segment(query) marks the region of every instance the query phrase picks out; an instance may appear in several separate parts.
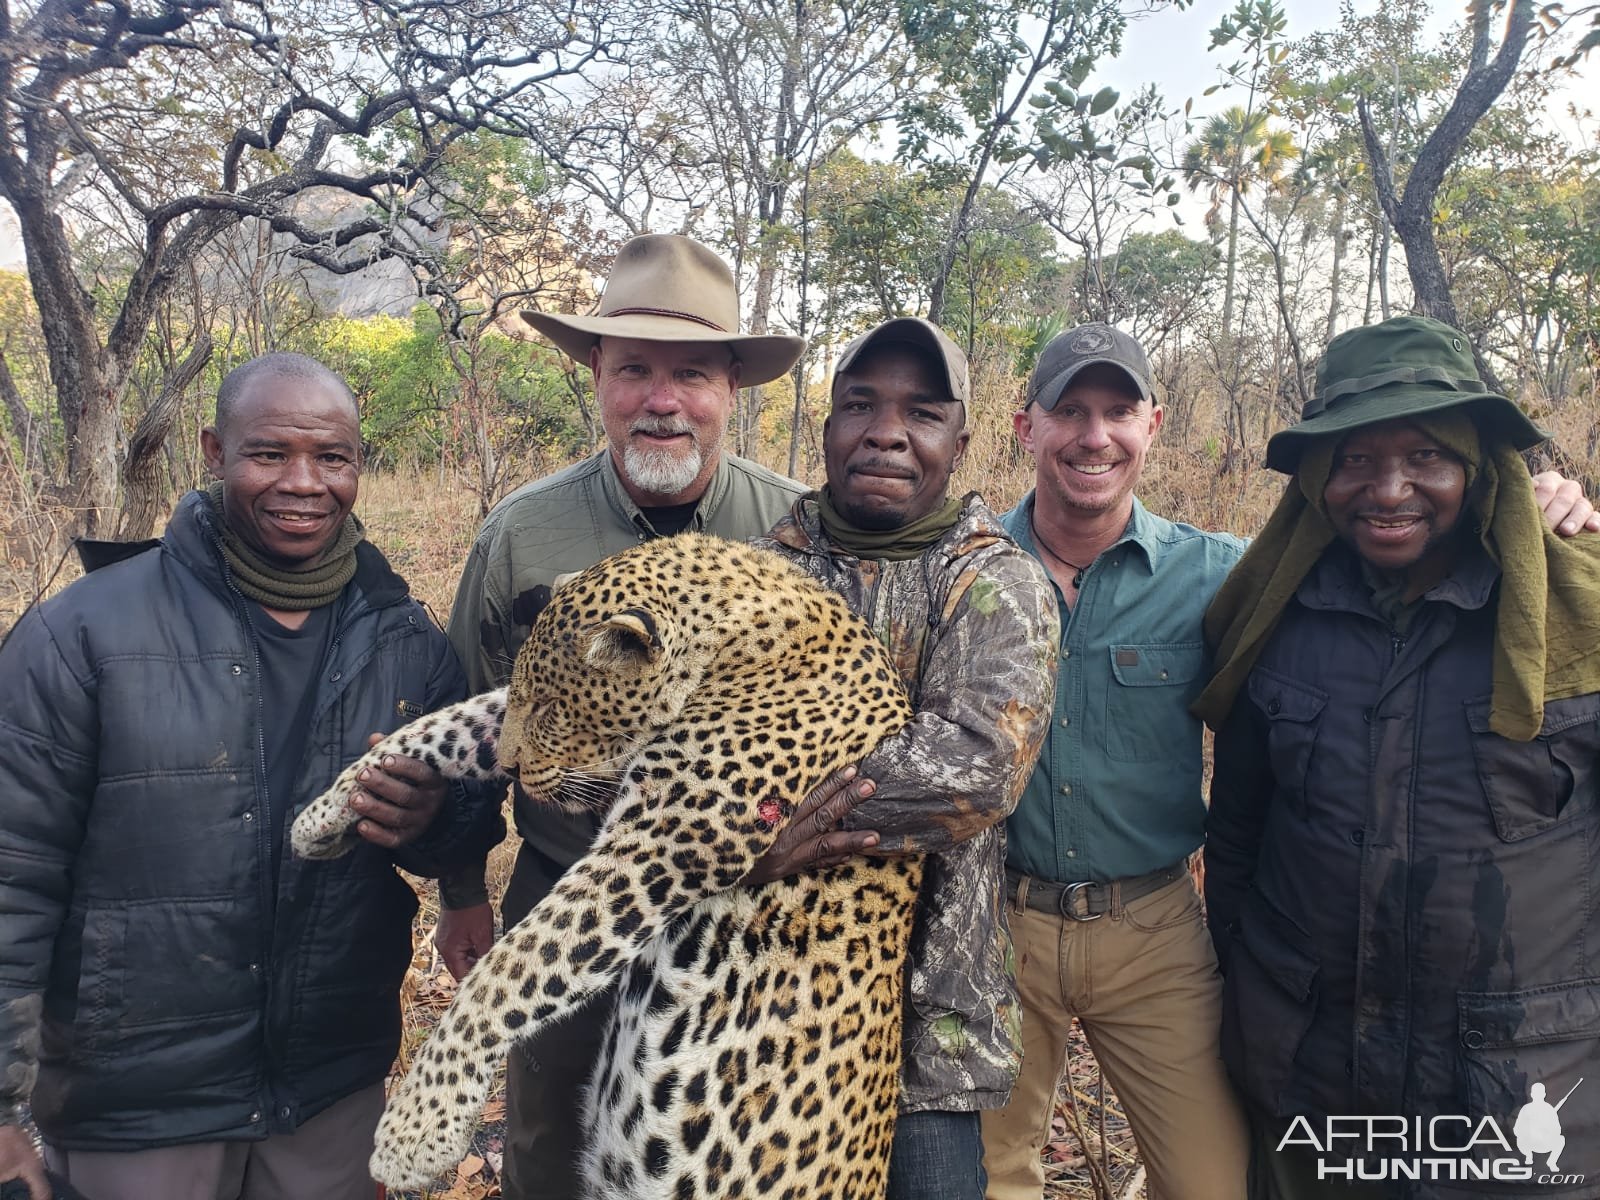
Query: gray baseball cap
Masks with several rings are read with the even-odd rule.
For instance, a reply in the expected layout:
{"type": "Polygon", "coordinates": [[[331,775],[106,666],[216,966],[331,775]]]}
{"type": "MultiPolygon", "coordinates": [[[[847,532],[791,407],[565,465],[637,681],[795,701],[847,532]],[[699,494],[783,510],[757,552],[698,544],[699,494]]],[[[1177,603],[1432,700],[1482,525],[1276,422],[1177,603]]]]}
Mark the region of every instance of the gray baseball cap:
{"type": "Polygon", "coordinates": [[[1145,352],[1136,339],[1110,325],[1099,323],[1088,323],[1066,330],[1050,340],[1040,354],[1028,384],[1026,405],[1037,403],[1042,411],[1053,411],[1065,389],[1081,371],[1091,366],[1107,365],[1119,368],[1131,379],[1143,399],[1154,403],[1150,368],[1145,352]]]}
{"type": "Polygon", "coordinates": [[[835,367],[835,380],[846,373],[870,347],[883,342],[896,342],[909,344],[931,353],[940,364],[952,399],[965,404],[970,402],[968,361],[965,354],[938,326],[923,318],[901,317],[883,322],[855,338],[846,346],[835,367]]]}

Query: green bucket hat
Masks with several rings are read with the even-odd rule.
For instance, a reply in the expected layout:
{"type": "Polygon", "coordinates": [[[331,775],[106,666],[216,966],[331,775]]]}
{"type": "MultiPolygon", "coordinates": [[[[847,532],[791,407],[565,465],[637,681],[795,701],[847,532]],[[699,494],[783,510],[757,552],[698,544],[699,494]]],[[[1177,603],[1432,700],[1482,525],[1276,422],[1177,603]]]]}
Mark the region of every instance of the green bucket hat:
{"type": "Polygon", "coordinates": [[[1479,375],[1466,337],[1454,328],[1431,318],[1407,315],[1348,331],[1332,339],[1317,366],[1315,395],[1305,404],[1300,422],[1269,439],[1266,466],[1281,472],[1294,474],[1305,449],[1318,437],[1344,434],[1367,425],[1437,412],[1459,406],[1472,406],[1471,415],[1486,439],[1503,439],[1523,451],[1552,436],[1535,425],[1510,399],[1488,391],[1479,375]]]}

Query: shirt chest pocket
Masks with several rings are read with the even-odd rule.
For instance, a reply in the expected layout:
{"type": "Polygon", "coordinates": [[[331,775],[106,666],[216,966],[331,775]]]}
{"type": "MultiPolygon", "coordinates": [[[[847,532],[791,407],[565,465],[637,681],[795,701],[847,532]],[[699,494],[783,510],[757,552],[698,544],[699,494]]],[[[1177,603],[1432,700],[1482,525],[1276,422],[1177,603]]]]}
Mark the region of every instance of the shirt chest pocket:
{"type": "Polygon", "coordinates": [[[1274,780],[1279,790],[1303,813],[1324,710],[1328,697],[1325,692],[1258,666],[1249,675],[1247,690],[1249,699],[1266,719],[1268,727],[1268,754],[1274,780]]]}
{"type": "Polygon", "coordinates": [[[1595,811],[1600,783],[1595,772],[1600,761],[1600,696],[1588,695],[1546,702],[1540,733],[1530,742],[1511,741],[1490,730],[1491,699],[1484,697],[1464,702],[1476,769],[1499,836],[1505,842],[1521,841],[1560,823],[1595,811]]]}
{"type": "Polygon", "coordinates": [[[1193,740],[1186,734],[1192,719],[1187,710],[1198,690],[1205,664],[1204,644],[1194,643],[1118,644],[1110,645],[1110,680],[1106,699],[1107,751],[1111,758],[1124,762],[1147,762],[1180,757],[1189,752],[1193,740]]]}

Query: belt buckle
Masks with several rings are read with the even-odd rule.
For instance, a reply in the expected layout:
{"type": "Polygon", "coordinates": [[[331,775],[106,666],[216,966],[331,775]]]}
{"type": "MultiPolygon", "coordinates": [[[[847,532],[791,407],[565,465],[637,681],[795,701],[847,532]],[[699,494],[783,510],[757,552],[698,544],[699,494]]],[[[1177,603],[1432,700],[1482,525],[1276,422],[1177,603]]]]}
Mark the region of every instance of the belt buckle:
{"type": "Polygon", "coordinates": [[[1090,913],[1089,908],[1089,899],[1084,890],[1097,886],[1092,882],[1079,882],[1066,885],[1061,892],[1059,903],[1060,911],[1064,917],[1075,922],[1085,923],[1100,919],[1105,913],[1090,913]],[[1083,898],[1083,908],[1081,914],[1073,910],[1080,894],[1083,898]]]}

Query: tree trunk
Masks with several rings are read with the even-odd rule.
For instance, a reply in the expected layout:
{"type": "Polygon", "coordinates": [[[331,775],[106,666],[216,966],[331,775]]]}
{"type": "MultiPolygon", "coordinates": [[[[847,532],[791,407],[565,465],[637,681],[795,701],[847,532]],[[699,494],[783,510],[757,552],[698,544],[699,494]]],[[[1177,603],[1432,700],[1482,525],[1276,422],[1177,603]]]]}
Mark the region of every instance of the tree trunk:
{"type": "Polygon", "coordinates": [[[117,487],[118,396],[108,375],[91,299],[80,287],[74,271],[66,228],[36,187],[17,189],[13,205],[26,253],[28,273],[46,343],[52,381],[67,442],[65,502],[75,510],[75,526],[87,534],[103,536],[111,531],[117,487]]]}
{"type": "MultiPolygon", "coordinates": [[[[772,225],[764,218],[757,233],[759,241],[754,299],[749,331],[752,335],[766,335],[769,329],[769,318],[777,273],[776,253],[769,244],[772,225]]],[[[739,405],[736,444],[739,455],[751,457],[759,440],[759,424],[764,405],[760,387],[742,388],[743,403],[739,405]]]]}
{"type": "MultiPolygon", "coordinates": [[[[1379,143],[1366,98],[1358,100],[1357,107],[1364,147],[1373,175],[1374,188],[1386,217],[1405,248],[1408,268],[1418,307],[1426,314],[1460,327],[1447,278],[1433,234],[1434,203],[1442,181],[1477,123],[1499,97],[1511,79],[1534,24],[1535,7],[1531,0],[1513,0],[1506,16],[1502,42],[1493,59],[1488,58],[1490,6],[1481,4],[1472,9],[1473,36],[1468,69],[1451,103],[1416,156],[1402,194],[1396,192],[1389,158],[1379,143]]],[[[1483,381],[1494,390],[1502,390],[1475,342],[1472,349],[1483,381]]]]}
{"type": "Polygon", "coordinates": [[[1460,328],[1460,321],[1434,235],[1432,215],[1430,211],[1419,219],[1415,213],[1405,213],[1395,227],[1397,235],[1406,249],[1408,270],[1413,286],[1417,306],[1423,314],[1456,328],[1460,328]]]}
{"type": "Polygon", "coordinates": [[[790,372],[793,390],[793,405],[790,438],[787,465],[787,473],[790,479],[797,478],[799,449],[802,424],[804,417],[804,382],[803,373],[804,359],[790,372]]]}
{"type": "Polygon", "coordinates": [[[120,541],[138,541],[152,536],[169,491],[163,471],[162,452],[178,414],[184,394],[212,356],[213,344],[209,332],[202,330],[188,355],[165,375],[160,392],[142,416],[129,443],[127,457],[122,471],[123,503],[116,539],[120,541]]]}
{"type": "Polygon", "coordinates": [[[1341,305],[1342,268],[1348,242],[1348,236],[1345,225],[1348,197],[1348,192],[1342,187],[1338,192],[1334,218],[1333,254],[1330,270],[1330,300],[1324,342],[1329,341],[1335,336],[1341,305]]]}
{"type": "Polygon", "coordinates": [[[1391,304],[1389,294],[1389,264],[1391,245],[1391,226],[1386,222],[1382,228],[1379,244],[1378,261],[1376,275],[1379,297],[1379,320],[1388,320],[1391,315],[1391,304]]]}
{"type": "Polygon", "coordinates": [[[1222,317],[1222,329],[1225,347],[1231,343],[1233,328],[1233,310],[1236,279],[1236,258],[1240,199],[1239,192],[1238,166],[1236,161],[1234,175],[1230,188],[1231,199],[1227,259],[1222,317]]]}
{"type": "MultiPolygon", "coordinates": [[[[1373,305],[1378,270],[1380,234],[1378,225],[1375,225],[1367,249],[1367,273],[1366,290],[1362,318],[1362,326],[1372,324],[1373,305]]],[[[1382,223],[1382,229],[1387,230],[1387,225],[1382,223]]]]}
{"type": "Polygon", "coordinates": [[[0,351],[0,395],[10,419],[14,437],[22,452],[24,469],[30,477],[32,485],[36,490],[50,484],[44,430],[41,423],[30,410],[16,385],[3,351],[0,351]]]}
{"type": "Polygon", "coordinates": [[[989,159],[990,148],[987,143],[958,208],[952,217],[952,223],[930,291],[927,319],[936,325],[942,323],[948,281],[956,259],[989,159]]]}

